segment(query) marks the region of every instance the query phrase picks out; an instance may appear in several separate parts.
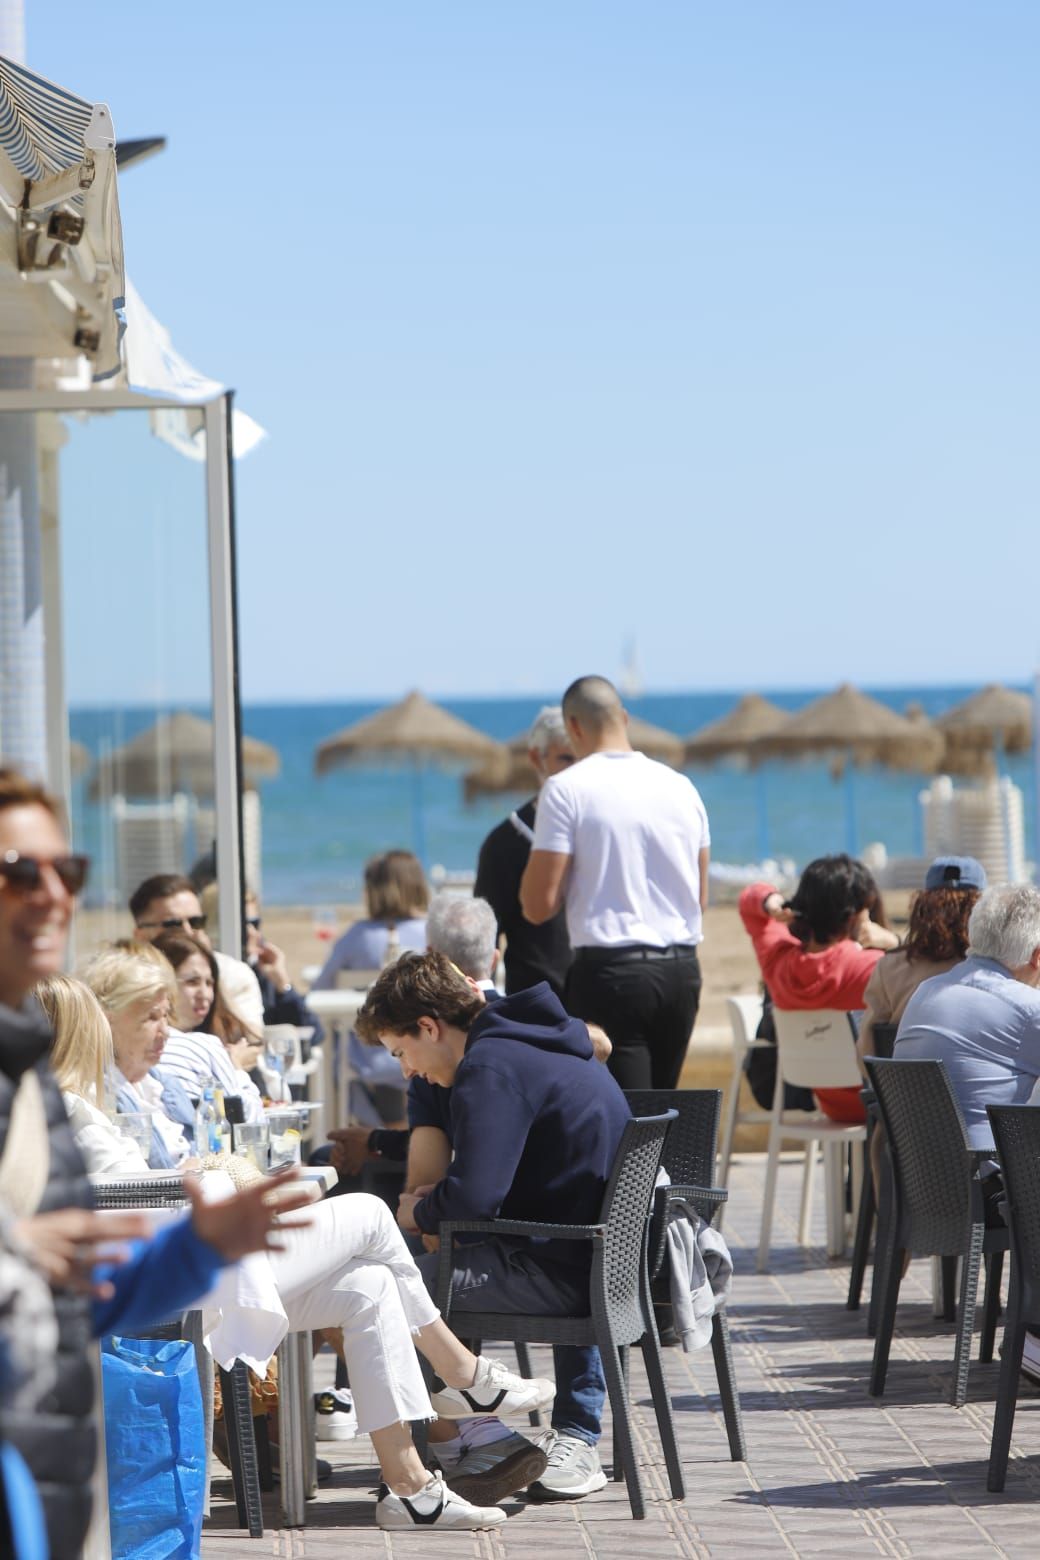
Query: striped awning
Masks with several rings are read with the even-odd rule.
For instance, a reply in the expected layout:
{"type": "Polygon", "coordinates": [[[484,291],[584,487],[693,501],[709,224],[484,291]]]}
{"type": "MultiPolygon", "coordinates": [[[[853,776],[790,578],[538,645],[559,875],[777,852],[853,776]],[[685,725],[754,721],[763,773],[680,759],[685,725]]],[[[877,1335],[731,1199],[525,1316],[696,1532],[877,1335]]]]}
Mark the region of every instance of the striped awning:
{"type": "Polygon", "coordinates": [[[29,356],[89,359],[95,379],[118,370],[124,283],[122,242],[116,184],[115,135],[108,107],[81,98],[9,59],[0,55],[0,207],[6,220],[0,242],[0,284],[8,294],[23,285],[29,343],[35,325],[40,345],[29,356]]]}

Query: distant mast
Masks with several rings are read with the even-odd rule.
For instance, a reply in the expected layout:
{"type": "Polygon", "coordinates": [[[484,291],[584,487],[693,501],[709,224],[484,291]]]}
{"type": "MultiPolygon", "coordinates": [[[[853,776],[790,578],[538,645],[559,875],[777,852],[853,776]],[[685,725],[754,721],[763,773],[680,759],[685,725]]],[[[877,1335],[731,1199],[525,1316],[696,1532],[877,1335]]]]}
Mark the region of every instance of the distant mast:
{"type": "Polygon", "coordinates": [[[634,637],[629,639],[625,645],[619,682],[619,689],[624,699],[633,700],[641,698],[646,690],[639,665],[636,642],[634,637]]]}

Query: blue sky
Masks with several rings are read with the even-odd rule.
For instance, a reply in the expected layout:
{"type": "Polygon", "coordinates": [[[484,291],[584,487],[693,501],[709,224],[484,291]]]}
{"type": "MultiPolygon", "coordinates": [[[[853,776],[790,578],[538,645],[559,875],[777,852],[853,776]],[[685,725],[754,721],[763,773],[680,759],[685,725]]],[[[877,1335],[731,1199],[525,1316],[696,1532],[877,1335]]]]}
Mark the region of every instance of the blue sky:
{"type": "Polygon", "coordinates": [[[646,684],[654,689],[1025,680],[1040,657],[1036,588],[1040,229],[1035,190],[1040,9],[1030,0],[829,1],[469,0],[272,5],[188,0],[171,9],[107,0],[101,14],[68,0],[27,0],[28,62],[68,88],[109,102],[121,137],[165,132],[169,150],[121,180],[128,270],[189,360],[232,385],[271,439],[239,469],[243,673],[246,699],[346,699],[397,694],[417,682],[435,695],[559,689],[581,671],[618,672],[624,643],[635,635],[646,684]]]}

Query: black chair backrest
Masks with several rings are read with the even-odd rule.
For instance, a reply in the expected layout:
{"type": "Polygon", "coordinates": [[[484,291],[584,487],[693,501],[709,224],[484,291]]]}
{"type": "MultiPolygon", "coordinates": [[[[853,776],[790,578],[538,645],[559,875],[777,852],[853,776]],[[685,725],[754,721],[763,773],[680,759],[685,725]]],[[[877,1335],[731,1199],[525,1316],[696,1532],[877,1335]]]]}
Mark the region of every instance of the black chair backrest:
{"type": "Polygon", "coordinates": [[[875,1056],[885,1059],[892,1059],[894,1044],[899,1024],[875,1022],[871,1028],[875,1056]]]}
{"type": "Polygon", "coordinates": [[[866,1057],[865,1061],[889,1145],[901,1219],[898,1244],[918,1255],[953,1254],[965,1248],[972,1218],[974,1159],[968,1143],[965,1125],[944,1065],[938,1060],[887,1060],[866,1057]]]}
{"type": "Polygon", "coordinates": [[[642,1337],[645,1327],[641,1290],[645,1273],[644,1252],[654,1187],[666,1135],[677,1114],[671,1111],[654,1117],[632,1119],[626,1124],[604,1195],[599,1221],[607,1227],[603,1246],[594,1248],[592,1293],[595,1298],[599,1268],[617,1343],[634,1343],[642,1337]]]}
{"type": "Polygon", "coordinates": [[[1013,1267],[1023,1291],[1023,1315],[1033,1321],[1040,1315],[1040,1108],[1028,1105],[988,1106],[987,1111],[992,1129],[1005,1190],[1013,1267]]]}
{"type": "Polygon", "coordinates": [[[681,1090],[627,1090],[625,1096],[635,1117],[647,1117],[675,1110],[677,1114],[665,1140],[661,1162],[674,1185],[714,1186],[718,1129],[722,1091],[717,1089],[681,1090]]]}

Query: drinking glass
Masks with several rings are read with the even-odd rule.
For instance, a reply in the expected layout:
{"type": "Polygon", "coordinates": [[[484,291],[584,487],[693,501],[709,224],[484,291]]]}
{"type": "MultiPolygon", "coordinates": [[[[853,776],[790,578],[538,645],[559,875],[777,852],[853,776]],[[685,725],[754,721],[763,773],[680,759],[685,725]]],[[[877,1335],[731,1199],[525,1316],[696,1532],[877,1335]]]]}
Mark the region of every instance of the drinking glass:
{"type": "Polygon", "coordinates": [[[266,1173],[268,1166],[269,1144],[269,1122],[265,1120],[260,1122],[243,1122],[234,1127],[235,1154],[247,1159],[262,1173],[266,1173]]]}
{"type": "Polygon", "coordinates": [[[301,1117],[299,1111],[278,1109],[267,1112],[267,1125],[269,1132],[269,1169],[275,1171],[291,1165],[298,1165],[301,1161],[301,1117]]]}
{"type": "Polygon", "coordinates": [[[313,926],[314,934],[318,940],[324,943],[332,942],[336,938],[339,922],[339,917],[335,906],[322,905],[315,907],[313,914],[313,926]]]}
{"type": "Polygon", "coordinates": [[[286,1100],[290,1099],[289,1087],[286,1077],[286,1071],[296,1053],[296,1041],[293,1033],[278,1033],[276,1028],[267,1032],[265,1043],[266,1056],[268,1068],[279,1080],[278,1092],[281,1099],[286,1100]]]}
{"type": "Polygon", "coordinates": [[[135,1143],[146,1161],[149,1159],[152,1145],[152,1119],[150,1111],[120,1112],[115,1117],[115,1124],[120,1133],[135,1143]]]}

